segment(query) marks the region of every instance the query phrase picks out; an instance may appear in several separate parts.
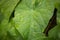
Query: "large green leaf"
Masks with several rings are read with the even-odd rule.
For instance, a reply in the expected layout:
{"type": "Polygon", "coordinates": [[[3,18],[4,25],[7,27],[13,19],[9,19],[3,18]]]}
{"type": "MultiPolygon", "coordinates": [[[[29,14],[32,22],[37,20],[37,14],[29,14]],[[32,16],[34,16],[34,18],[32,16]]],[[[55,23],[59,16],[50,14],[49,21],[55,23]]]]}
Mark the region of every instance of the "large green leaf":
{"type": "Polygon", "coordinates": [[[0,3],[0,18],[1,16],[0,23],[0,33],[1,31],[0,36],[0,40],[60,40],[60,31],[59,33],[60,27],[59,28],[60,24],[60,5],[59,0],[21,0],[21,2],[18,0],[1,0],[0,3]],[[53,29],[49,31],[49,35],[47,38],[43,33],[43,32],[47,26],[49,21],[53,14],[53,13],[55,6],[58,10],[57,17],[57,26],[53,28],[53,29]],[[13,10],[15,10],[14,14],[14,18],[9,22],[7,21],[9,21],[9,17],[10,17],[13,10]],[[19,1],[19,5],[17,5],[18,3],[19,1]]]}
{"type": "MultiPolygon", "coordinates": [[[[15,22],[15,26],[17,29],[21,34],[24,38],[26,40],[45,40],[45,38],[48,40],[48,39],[52,40],[55,39],[51,37],[47,38],[44,36],[43,32],[48,23],[50,19],[53,14],[53,13],[55,6],[53,1],[51,0],[22,0],[22,1],[16,9],[15,12],[15,16],[13,20],[15,22]]],[[[52,35],[51,34],[51,36],[52,36],[52,35]]]]}

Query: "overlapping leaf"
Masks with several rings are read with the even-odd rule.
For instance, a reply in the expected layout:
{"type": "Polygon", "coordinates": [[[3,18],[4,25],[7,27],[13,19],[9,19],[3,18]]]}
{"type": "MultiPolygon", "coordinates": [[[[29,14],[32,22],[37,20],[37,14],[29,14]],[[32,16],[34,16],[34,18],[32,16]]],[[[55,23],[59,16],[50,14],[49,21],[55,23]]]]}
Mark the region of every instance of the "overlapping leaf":
{"type": "Polygon", "coordinates": [[[0,21],[2,21],[0,25],[1,27],[0,26],[1,30],[0,28],[1,33],[0,34],[0,38],[1,40],[59,40],[60,38],[59,34],[60,35],[59,29],[60,31],[60,26],[59,28],[60,24],[60,13],[59,15],[60,11],[59,8],[60,10],[59,4],[60,6],[59,0],[21,0],[21,1],[15,10],[14,14],[14,18],[8,23],[7,23],[11,14],[14,9],[16,5],[19,1],[20,0],[2,0],[4,1],[0,1],[1,2],[0,5],[0,11],[1,9],[0,13],[2,13],[0,15],[4,15],[2,16],[0,16],[1,17],[0,21]],[[49,36],[50,37],[46,37],[43,33],[43,32],[47,25],[49,21],[53,14],[54,8],[56,7],[58,9],[57,18],[57,26],[51,30],[50,29],[49,36]],[[7,32],[4,30],[8,29],[7,32]],[[57,6],[55,6],[55,4],[59,5],[57,6]],[[3,37],[3,34],[6,36],[3,37]],[[2,37],[4,38],[2,39],[1,38],[2,37]]]}
{"type": "Polygon", "coordinates": [[[7,30],[9,30],[10,26],[10,24],[8,27],[9,22],[8,24],[9,18],[10,16],[15,7],[19,1],[20,0],[0,0],[0,40],[9,40],[11,39],[7,39],[10,37],[7,38],[7,30]]]}

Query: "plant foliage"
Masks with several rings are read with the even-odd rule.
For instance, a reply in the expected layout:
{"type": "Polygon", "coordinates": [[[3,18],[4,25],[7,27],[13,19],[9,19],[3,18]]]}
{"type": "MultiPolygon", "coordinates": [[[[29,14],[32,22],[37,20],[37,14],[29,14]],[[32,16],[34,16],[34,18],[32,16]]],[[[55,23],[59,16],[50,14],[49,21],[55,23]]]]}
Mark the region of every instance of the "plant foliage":
{"type": "Polygon", "coordinates": [[[0,40],[60,40],[60,1],[59,3],[60,0],[0,0],[0,40]],[[54,9],[55,8],[57,8],[57,25],[48,32],[48,36],[47,38],[43,32],[47,26],[49,22],[49,21],[53,15],[54,9]]]}

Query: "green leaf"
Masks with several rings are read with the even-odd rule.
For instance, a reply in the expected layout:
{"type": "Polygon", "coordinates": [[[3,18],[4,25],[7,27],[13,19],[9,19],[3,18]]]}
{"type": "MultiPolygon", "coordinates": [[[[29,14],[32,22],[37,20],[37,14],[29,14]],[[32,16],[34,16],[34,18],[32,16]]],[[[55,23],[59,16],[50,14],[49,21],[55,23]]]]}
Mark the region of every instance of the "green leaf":
{"type": "Polygon", "coordinates": [[[10,26],[8,22],[9,20],[9,18],[11,14],[15,8],[17,4],[19,1],[20,0],[0,0],[0,18],[1,16],[0,21],[0,40],[6,40],[7,32],[9,30],[10,26]]]}
{"type": "MultiPolygon", "coordinates": [[[[52,16],[53,15],[53,12],[55,7],[54,7],[54,2],[51,1],[49,0],[45,0],[43,1],[42,0],[40,1],[40,0],[37,0],[37,2],[36,2],[36,0],[33,1],[33,0],[24,0],[19,4],[18,7],[16,8],[16,10],[15,10],[15,16],[13,20],[15,22],[15,26],[17,29],[21,34],[24,37],[25,40],[44,40],[45,38],[48,39],[48,38],[45,37],[44,35],[43,32],[46,27],[50,19],[52,16]],[[37,2],[39,2],[37,3],[37,2]]],[[[52,38],[51,40],[53,40],[52,38]]],[[[50,38],[51,38],[51,37],[50,38]]]]}
{"type": "Polygon", "coordinates": [[[59,0],[1,0],[0,3],[0,18],[1,16],[0,21],[0,40],[60,40],[60,30],[59,32],[60,28],[59,25],[60,27],[60,5],[59,0]],[[48,35],[50,36],[46,37],[45,34],[43,34],[43,32],[47,26],[49,21],[51,18],[53,14],[53,13],[55,6],[58,10],[57,15],[57,26],[50,30],[48,35]],[[10,22],[9,21],[10,15],[11,17],[12,12],[14,13],[14,17],[12,18],[10,22]],[[15,9],[15,12],[12,11],[14,11],[15,9]]]}

